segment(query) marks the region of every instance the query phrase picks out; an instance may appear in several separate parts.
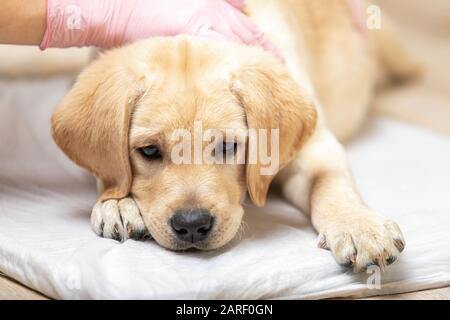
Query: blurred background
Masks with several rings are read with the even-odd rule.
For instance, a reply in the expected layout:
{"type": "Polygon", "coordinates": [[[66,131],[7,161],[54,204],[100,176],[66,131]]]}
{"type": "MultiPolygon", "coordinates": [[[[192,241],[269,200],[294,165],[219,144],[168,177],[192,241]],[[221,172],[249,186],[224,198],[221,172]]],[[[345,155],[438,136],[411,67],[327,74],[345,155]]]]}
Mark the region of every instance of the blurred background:
{"type": "Polygon", "coordinates": [[[374,104],[376,112],[425,126],[438,132],[450,135],[450,0],[432,0],[428,1],[416,0],[379,0],[375,2],[380,5],[382,12],[390,16],[394,20],[394,25],[404,42],[421,61],[424,65],[425,73],[420,80],[402,87],[384,91],[376,99],[374,104]]]}

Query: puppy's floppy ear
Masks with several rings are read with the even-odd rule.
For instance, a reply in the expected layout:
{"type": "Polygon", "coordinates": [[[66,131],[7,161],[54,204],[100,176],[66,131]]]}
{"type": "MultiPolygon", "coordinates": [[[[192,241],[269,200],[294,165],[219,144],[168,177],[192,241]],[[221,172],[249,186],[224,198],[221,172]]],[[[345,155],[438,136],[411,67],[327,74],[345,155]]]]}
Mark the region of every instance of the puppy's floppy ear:
{"type": "Polygon", "coordinates": [[[126,67],[126,63],[119,63],[110,57],[106,57],[95,62],[82,73],[71,90],[57,107],[52,116],[52,134],[55,141],[71,160],[92,173],[103,182],[104,189],[100,199],[102,200],[127,197],[131,187],[132,179],[128,148],[128,137],[131,114],[134,106],[145,90],[138,89],[139,84],[136,76],[126,67]]]}
{"type": "MultiPolygon", "coordinates": [[[[233,74],[232,90],[238,98],[245,110],[249,129],[264,129],[267,134],[267,147],[272,157],[276,151],[279,156],[279,170],[290,162],[300,149],[303,144],[315,129],[317,114],[314,104],[291,77],[284,66],[270,59],[266,59],[265,63],[250,63],[244,66],[237,72],[233,74]],[[271,134],[271,129],[279,129],[279,150],[270,150],[271,139],[277,139],[271,134]]],[[[246,175],[248,191],[253,202],[260,207],[264,205],[269,186],[276,173],[263,175],[261,170],[263,166],[258,155],[256,162],[247,162],[246,169],[246,175]]],[[[262,141],[258,139],[257,149],[261,148],[262,141]]],[[[249,147],[247,152],[252,152],[249,147]]]]}

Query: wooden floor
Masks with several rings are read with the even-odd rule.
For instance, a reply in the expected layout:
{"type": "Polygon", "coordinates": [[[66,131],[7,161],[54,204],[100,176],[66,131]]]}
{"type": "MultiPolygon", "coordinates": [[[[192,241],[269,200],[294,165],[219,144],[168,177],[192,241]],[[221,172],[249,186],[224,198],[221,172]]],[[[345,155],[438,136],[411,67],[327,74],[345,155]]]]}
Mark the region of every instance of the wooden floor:
{"type": "Polygon", "coordinates": [[[445,287],[447,288],[434,289],[408,293],[391,295],[385,295],[362,299],[363,300],[450,300],[450,287],[445,287]]]}
{"type": "MultiPolygon", "coordinates": [[[[49,298],[20,284],[17,282],[3,275],[0,275],[0,300],[47,300],[49,298]]],[[[416,300],[450,300],[450,289],[449,287],[443,288],[402,294],[388,295],[366,298],[361,300],[409,300],[407,299],[416,300]]]]}
{"type": "Polygon", "coordinates": [[[0,300],[44,300],[49,299],[41,294],[28,288],[13,280],[7,277],[0,273],[0,300]]]}

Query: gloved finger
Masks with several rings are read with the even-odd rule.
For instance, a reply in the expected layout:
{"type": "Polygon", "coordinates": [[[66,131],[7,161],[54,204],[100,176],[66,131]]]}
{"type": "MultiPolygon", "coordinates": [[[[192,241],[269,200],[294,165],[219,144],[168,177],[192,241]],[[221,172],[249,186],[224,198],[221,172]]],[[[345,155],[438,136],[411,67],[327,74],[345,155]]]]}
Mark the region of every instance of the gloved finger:
{"type": "Polygon", "coordinates": [[[253,30],[253,28],[249,28],[239,17],[238,15],[232,14],[224,20],[218,20],[223,26],[217,25],[216,27],[220,29],[225,28],[230,29],[233,34],[240,39],[242,43],[250,45],[254,45],[258,42],[255,36],[256,30],[253,30]]]}
{"type": "Polygon", "coordinates": [[[242,40],[242,42],[248,45],[257,45],[263,48],[268,51],[272,52],[278,59],[284,63],[284,59],[281,53],[276,47],[267,37],[263,32],[259,30],[255,23],[254,23],[246,16],[239,12],[238,13],[229,18],[234,20],[234,22],[230,24],[230,27],[235,34],[242,40]]]}
{"type": "Polygon", "coordinates": [[[280,62],[285,63],[285,60],[283,56],[279,50],[267,37],[264,33],[260,32],[256,37],[258,40],[259,45],[276,56],[280,61],[280,62]]]}
{"type": "Polygon", "coordinates": [[[200,27],[195,29],[195,31],[189,31],[188,29],[187,33],[194,36],[198,36],[207,38],[220,40],[225,41],[231,41],[239,43],[242,43],[241,39],[238,37],[229,29],[224,28],[220,30],[216,30],[215,27],[214,27],[207,25],[203,25],[200,27]]]}
{"type": "Polygon", "coordinates": [[[246,0],[224,0],[228,3],[237,9],[242,11],[243,10],[245,9],[246,4],[246,0]]]}
{"type": "MultiPolygon", "coordinates": [[[[249,35],[248,31],[246,31],[244,27],[241,33],[233,31],[240,28],[233,25],[239,23],[234,15],[222,15],[222,14],[211,20],[215,22],[212,26],[213,30],[221,34],[230,40],[238,43],[249,44],[245,40],[249,35]],[[246,36],[242,36],[243,32],[248,34],[246,36]]],[[[241,13],[238,10],[237,13],[241,13]]]]}

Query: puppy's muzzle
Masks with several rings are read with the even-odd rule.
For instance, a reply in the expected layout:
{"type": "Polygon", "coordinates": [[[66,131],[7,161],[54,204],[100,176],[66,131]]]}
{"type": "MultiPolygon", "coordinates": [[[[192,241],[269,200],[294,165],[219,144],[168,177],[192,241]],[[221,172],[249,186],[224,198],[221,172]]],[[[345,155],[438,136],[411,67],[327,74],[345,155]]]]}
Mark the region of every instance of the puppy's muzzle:
{"type": "Polygon", "coordinates": [[[169,222],[173,232],[177,239],[183,241],[193,243],[193,244],[206,239],[210,233],[213,227],[214,222],[214,218],[208,210],[204,209],[180,209],[175,211],[169,222]]]}

